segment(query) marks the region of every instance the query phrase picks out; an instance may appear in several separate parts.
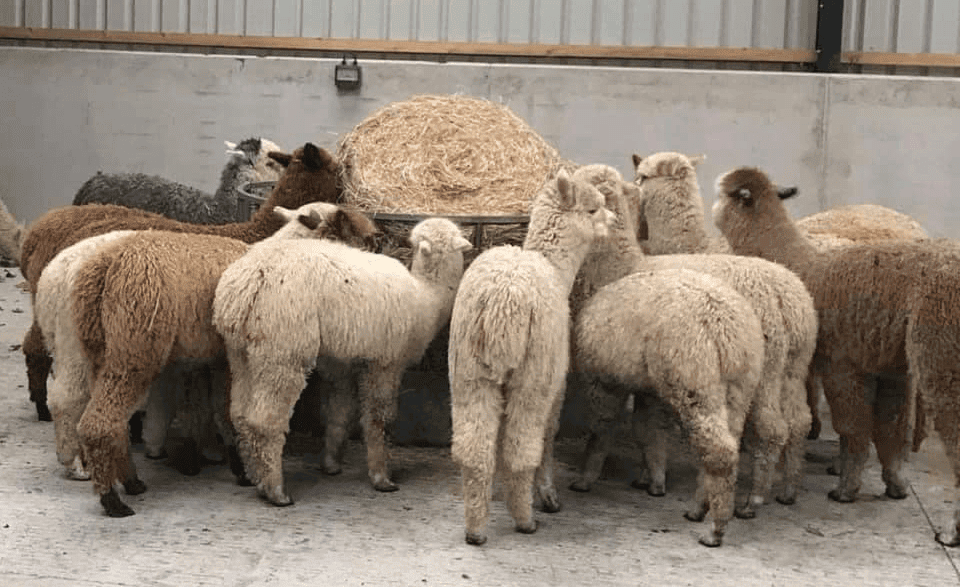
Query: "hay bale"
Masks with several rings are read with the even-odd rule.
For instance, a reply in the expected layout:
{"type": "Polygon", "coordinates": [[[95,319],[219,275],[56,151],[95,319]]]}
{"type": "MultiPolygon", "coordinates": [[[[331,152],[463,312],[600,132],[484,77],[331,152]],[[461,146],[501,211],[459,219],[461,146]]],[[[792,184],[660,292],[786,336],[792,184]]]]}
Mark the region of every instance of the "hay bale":
{"type": "Polygon", "coordinates": [[[342,165],[341,177],[345,202],[367,211],[435,215],[450,214],[517,215],[527,213],[530,201],[545,182],[570,163],[562,160],[558,152],[508,107],[483,99],[451,95],[419,95],[406,101],[394,102],[374,112],[341,139],[338,145],[337,156],[342,165]]]}

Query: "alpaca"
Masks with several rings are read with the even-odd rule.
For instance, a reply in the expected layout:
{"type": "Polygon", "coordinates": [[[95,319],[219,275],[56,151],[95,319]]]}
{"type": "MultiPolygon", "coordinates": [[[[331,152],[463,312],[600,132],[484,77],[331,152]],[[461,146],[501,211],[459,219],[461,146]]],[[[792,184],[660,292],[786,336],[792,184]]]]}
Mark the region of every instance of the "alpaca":
{"type": "MultiPolygon", "coordinates": [[[[733,253],[728,242],[721,236],[713,238],[708,236],[698,182],[692,169],[706,158],[702,155],[687,157],[677,152],[661,152],[645,157],[634,153],[635,182],[642,187],[639,215],[648,239],[643,243],[645,252],[657,255],[675,253],[733,253]]],[[[812,244],[821,250],[858,242],[872,242],[891,239],[914,240],[926,238],[926,233],[918,223],[908,216],[881,206],[865,204],[834,208],[803,218],[797,222],[798,229],[806,233],[812,244]]],[[[819,416],[819,387],[814,380],[807,387],[807,402],[812,418],[808,439],[817,439],[822,426],[819,416]]]]}
{"type": "MultiPolygon", "coordinates": [[[[409,233],[414,255],[409,272],[396,258],[352,249],[334,242],[303,240],[291,242],[281,232],[253,246],[248,253],[227,268],[217,286],[212,321],[224,339],[233,380],[230,417],[237,431],[241,456],[260,495],[278,507],[293,504],[283,484],[282,451],[292,409],[304,387],[307,375],[321,357],[320,367],[336,362],[338,371],[350,372],[355,363],[361,363],[357,385],[362,404],[362,424],[367,450],[368,477],[376,491],[393,491],[397,489],[388,472],[385,427],[395,416],[401,377],[406,368],[419,361],[432,339],[448,321],[463,268],[463,251],[473,248],[456,225],[444,218],[422,220],[409,233]]],[[[337,460],[346,435],[353,391],[343,376],[335,378],[337,384],[328,414],[324,462],[327,473],[339,471],[337,460]]]]}
{"type": "Polygon", "coordinates": [[[4,266],[15,266],[19,265],[20,253],[24,230],[23,224],[18,222],[15,217],[11,214],[2,200],[0,200],[0,257],[4,266]]]}
{"type": "MultiPolygon", "coordinates": [[[[608,206],[619,217],[613,237],[597,245],[584,265],[578,289],[589,291],[638,270],[688,269],[715,277],[741,295],[750,305],[760,319],[764,343],[764,360],[760,387],[755,396],[748,421],[755,441],[753,461],[753,486],[744,505],[735,512],[741,517],[755,517],[754,507],[764,503],[771,487],[774,468],[785,450],[786,464],[784,490],[778,496],[778,502],[794,504],[802,475],[802,458],[811,418],[805,404],[804,384],[816,341],[816,314],[812,299],[801,281],[789,270],[764,260],[727,255],[678,255],[644,256],[637,242],[633,221],[636,216],[635,198],[640,189],[625,182],[616,170],[606,165],[589,165],[581,168],[575,174],[598,186],[605,195],[608,206]]],[[[645,432],[647,440],[655,443],[645,451],[652,479],[648,491],[654,495],[663,495],[666,459],[665,440],[654,435],[663,426],[648,418],[654,429],[645,432]]],[[[571,488],[585,491],[599,475],[606,449],[602,436],[589,444],[583,473],[571,488]]],[[[686,173],[674,172],[680,176],[693,175],[693,165],[677,161],[686,173]]],[[[697,189],[695,179],[691,188],[697,189]]]]}
{"type": "Polygon", "coordinates": [[[283,171],[283,166],[268,154],[272,152],[284,152],[275,143],[263,138],[249,138],[238,144],[226,142],[227,152],[231,157],[222,171],[219,185],[213,196],[192,187],[159,177],[140,173],[128,174],[106,174],[99,172],[84,183],[74,197],[73,204],[78,205],[94,203],[119,205],[154,212],[176,220],[201,224],[223,224],[237,221],[237,191],[245,182],[276,181],[283,171]]]}
{"type": "MultiPolygon", "coordinates": [[[[716,180],[717,200],[713,208],[714,222],[738,254],[760,256],[785,264],[799,275],[814,297],[820,320],[817,350],[812,364],[814,373],[820,375],[835,429],[841,437],[841,467],[839,484],[828,496],[839,503],[855,500],[872,438],[882,465],[887,496],[904,499],[908,488],[899,471],[912,442],[915,451],[927,433],[922,421],[930,421],[941,436],[956,476],[960,482],[960,391],[957,387],[960,371],[954,358],[960,350],[960,339],[955,328],[960,321],[960,246],[954,241],[889,241],[851,246],[820,252],[798,231],[782,200],[796,194],[796,188],[778,188],[761,169],[744,167],[725,172],[716,180]],[[863,393],[876,373],[906,378],[906,392],[894,398],[881,398],[863,393]]],[[[953,546],[960,544],[960,506],[950,528],[936,537],[941,543],[953,546]]]]}
{"type": "MultiPolygon", "coordinates": [[[[212,324],[214,293],[223,270],[248,250],[246,242],[220,236],[145,230],[117,239],[99,249],[76,270],[71,291],[72,316],[84,358],[94,376],[88,388],[89,398],[75,427],[100,501],[109,517],[123,517],[134,513],[118,496],[113,484],[120,481],[129,495],[146,490],[130,458],[126,424],[131,414],[147,400],[148,388],[165,367],[177,360],[206,360],[220,365],[219,374],[225,374],[226,360],[223,341],[212,324]]],[[[374,232],[372,222],[362,214],[343,211],[330,203],[313,203],[292,212],[276,205],[272,212],[289,223],[279,231],[285,239],[340,237],[374,232]]],[[[84,389],[70,390],[79,397],[84,389]]],[[[65,422],[65,430],[71,430],[72,422],[65,422]]]]}
{"type": "Polygon", "coordinates": [[[698,485],[693,508],[684,515],[692,521],[701,521],[710,513],[711,529],[699,539],[705,546],[719,546],[733,512],[740,441],[747,415],[756,396],[762,370],[763,338],[760,321],[750,304],[734,290],[711,276],[685,269],[639,270],[602,287],[586,301],[574,321],[575,369],[589,377],[590,383],[619,389],[642,388],[655,390],[658,397],[673,409],[689,434],[689,441],[699,457],[698,485]]]}
{"type": "Polygon", "coordinates": [[[534,484],[547,512],[559,511],[560,504],[553,478],[553,440],[557,430],[569,360],[569,295],[575,276],[594,239],[606,236],[611,218],[600,193],[589,184],[573,180],[562,170],[554,181],[549,181],[532,201],[529,227],[522,248],[506,245],[492,248],[480,254],[467,269],[453,305],[448,352],[453,431],[452,457],[461,466],[467,544],[483,545],[494,476],[498,467],[507,487],[509,509],[518,532],[531,533],[538,527],[531,510],[534,484]]]}
{"type": "MultiPolygon", "coordinates": [[[[340,195],[338,180],[339,164],[327,151],[308,143],[291,154],[271,152],[270,157],[286,168],[267,201],[248,221],[221,225],[201,225],[176,221],[157,214],[115,205],[94,204],[61,207],[50,210],[30,225],[23,239],[20,263],[21,271],[30,288],[31,298],[35,295],[37,282],[44,267],[60,250],[85,238],[112,231],[126,229],[141,230],[152,229],[176,232],[218,235],[251,243],[263,239],[278,230],[284,223],[271,213],[275,204],[292,210],[308,202],[337,202],[340,195]]],[[[46,404],[46,384],[50,369],[50,358],[45,349],[39,329],[34,321],[26,334],[21,349],[25,356],[31,402],[35,402],[39,420],[50,421],[50,414],[46,404]]]]}

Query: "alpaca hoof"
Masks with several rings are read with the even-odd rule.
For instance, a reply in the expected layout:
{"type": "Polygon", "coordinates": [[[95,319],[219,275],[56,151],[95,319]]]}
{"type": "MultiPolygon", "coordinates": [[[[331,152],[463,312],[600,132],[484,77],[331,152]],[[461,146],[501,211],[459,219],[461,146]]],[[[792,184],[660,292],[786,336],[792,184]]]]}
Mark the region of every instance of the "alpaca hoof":
{"type": "Polygon", "coordinates": [[[796,495],[785,495],[781,496],[779,495],[775,498],[777,502],[783,505],[790,506],[794,505],[796,502],[796,495]]]}
{"type": "Polygon", "coordinates": [[[487,539],[486,535],[481,533],[471,532],[466,532],[465,537],[465,542],[469,545],[480,546],[486,543],[487,539]]]}
{"type": "Polygon", "coordinates": [[[855,501],[855,494],[849,494],[842,491],[838,489],[833,489],[828,494],[828,498],[839,503],[851,503],[855,501]]]}
{"type": "Polygon", "coordinates": [[[76,456],[70,466],[67,467],[66,472],[66,477],[71,480],[85,481],[90,479],[91,475],[85,468],[80,457],[76,456]]]}
{"type": "Polygon", "coordinates": [[[643,481],[639,479],[634,479],[631,483],[631,487],[635,489],[642,490],[648,490],[650,483],[647,481],[643,481]]]}
{"type": "Polygon", "coordinates": [[[342,468],[339,464],[335,464],[331,465],[325,463],[322,469],[323,473],[329,476],[334,476],[338,475],[342,473],[342,468]]]}
{"type": "Polygon", "coordinates": [[[951,533],[937,531],[935,535],[935,540],[940,544],[944,546],[953,547],[960,545],[960,534],[955,530],[951,533]]]}
{"type": "Polygon", "coordinates": [[[374,482],[373,485],[374,489],[379,492],[388,493],[397,491],[399,488],[397,485],[388,479],[382,479],[374,482]]]}
{"type": "Polygon", "coordinates": [[[538,524],[535,520],[525,524],[517,524],[515,527],[516,532],[524,534],[532,534],[536,532],[538,528],[538,524]]]}
{"type": "Polygon", "coordinates": [[[285,493],[282,488],[275,488],[267,489],[259,486],[258,491],[259,496],[272,504],[279,507],[284,507],[293,505],[293,500],[287,495],[285,493]]]}
{"type": "Polygon", "coordinates": [[[688,511],[683,514],[684,518],[692,522],[701,522],[704,520],[706,513],[705,511],[688,511]]]}
{"type": "Polygon", "coordinates": [[[541,508],[544,513],[555,513],[561,511],[561,504],[559,496],[555,487],[550,486],[548,487],[542,487],[539,489],[539,493],[541,501],[541,508]]]}
{"type": "Polygon", "coordinates": [[[756,518],[757,513],[753,508],[745,505],[741,507],[735,508],[734,512],[734,516],[740,519],[752,519],[756,518]]]}
{"type": "Polygon", "coordinates": [[[37,401],[36,404],[36,410],[39,421],[43,421],[48,422],[52,421],[52,416],[46,403],[37,401]]]}
{"type": "Polygon", "coordinates": [[[227,446],[227,461],[230,469],[236,479],[237,484],[240,486],[252,486],[253,483],[246,474],[241,457],[235,445],[227,446]]]}
{"type": "Polygon", "coordinates": [[[664,484],[655,483],[651,483],[646,488],[647,492],[650,496],[657,497],[662,497],[666,495],[665,486],[664,484]]]}
{"type": "Polygon", "coordinates": [[[110,517],[117,518],[130,516],[136,514],[129,506],[125,505],[112,487],[110,491],[100,496],[100,502],[104,509],[106,514],[110,517]]]}
{"type": "Polygon", "coordinates": [[[165,448],[162,447],[158,449],[146,448],[144,454],[146,458],[153,460],[158,460],[166,458],[168,455],[165,448]]]}
{"type": "Polygon", "coordinates": [[[126,494],[131,495],[138,495],[144,493],[147,489],[146,484],[138,478],[135,477],[122,483],[126,494]]]}
{"type": "Polygon", "coordinates": [[[585,493],[591,491],[591,484],[584,480],[576,480],[570,484],[569,489],[576,492],[585,493]]]}
{"type": "Polygon", "coordinates": [[[722,545],[722,535],[706,535],[700,537],[698,541],[701,545],[712,548],[718,547],[722,545]]]}
{"type": "Polygon", "coordinates": [[[905,488],[896,484],[888,484],[886,487],[885,495],[889,498],[897,500],[901,500],[906,498],[908,494],[905,488]]]}

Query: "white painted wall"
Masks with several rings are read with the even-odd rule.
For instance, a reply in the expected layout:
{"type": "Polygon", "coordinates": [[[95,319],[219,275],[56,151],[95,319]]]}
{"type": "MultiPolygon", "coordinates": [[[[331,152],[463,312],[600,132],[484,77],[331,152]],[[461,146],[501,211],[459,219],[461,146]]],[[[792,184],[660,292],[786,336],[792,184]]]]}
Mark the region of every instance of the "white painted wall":
{"type": "Polygon", "coordinates": [[[698,172],[708,206],[712,201],[712,183],[717,174],[739,165],[760,165],[781,182],[799,185],[802,195],[791,204],[798,216],[841,203],[877,202],[916,216],[936,236],[960,235],[960,210],[953,202],[951,186],[959,184],[960,80],[924,77],[840,76],[761,72],[709,71],[361,60],[364,85],[358,93],[338,94],[332,80],[336,60],[215,56],[5,47],[0,48],[0,132],[0,195],[19,219],[32,220],[51,207],[69,204],[77,188],[98,169],[109,172],[140,171],[168,177],[213,192],[224,162],[223,141],[263,134],[290,149],[309,140],[334,151],[337,139],[379,107],[418,93],[462,93],[506,103],[569,158],[580,163],[607,162],[630,174],[630,154],[670,149],[709,155],[698,172]]]}

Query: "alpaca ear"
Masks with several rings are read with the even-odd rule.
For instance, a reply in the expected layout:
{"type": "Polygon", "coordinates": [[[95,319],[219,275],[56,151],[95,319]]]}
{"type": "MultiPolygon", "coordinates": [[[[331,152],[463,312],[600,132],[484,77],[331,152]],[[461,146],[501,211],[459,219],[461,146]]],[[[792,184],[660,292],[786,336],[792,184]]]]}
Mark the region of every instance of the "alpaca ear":
{"type": "Polygon", "coordinates": [[[780,199],[787,199],[797,195],[799,189],[795,186],[784,187],[779,185],[777,188],[777,194],[780,199]]]}
{"type": "Polygon", "coordinates": [[[236,150],[237,146],[237,144],[230,141],[225,140],[224,143],[228,151],[235,150],[236,150]]]}
{"type": "Polygon", "coordinates": [[[312,211],[308,214],[302,214],[298,215],[297,220],[310,231],[315,231],[320,225],[323,219],[314,211],[312,211]]]}
{"type": "Polygon", "coordinates": [[[557,185],[559,196],[559,202],[562,208],[573,208],[576,202],[576,199],[571,179],[565,169],[561,169],[558,173],[557,178],[557,185]]]}
{"type": "Polygon", "coordinates": [[[322,149],[311,143],[306,143],[303,147],[303,154],[302,159],[307,167],[315,170],[332,169],[334,165],[333,157],[324,149],[322,149]]]}
{"type": "Polygon", "coordinates": [[[753,205],[753,196],[748,188],[740,188],[734,195],[743,206],[749,207],[753,205]]]}
{"type": "Polygon", "coordinates": [[[637,153],[632,154],[632,160],[634,167],[638,166],[642,161],[643,157],[637,153]]]}
{"type": "Polygon", "coordinates": [[[273,214],[279,219],[286,223],[292,221],[297,215],[296,211],[291,210],[278,205],[273,206],[273,214]]]}
{"type": "Polygon", "coordinates": [[[693,167],[695,168],[707,158],[705,154],[701,154],[697,155],[688,157],[688,159],[693,167]]]}
{"type": "Polygon", "coordinates": [[[455,250],[462,252],[469,250],[473,248],[473,244],[469,241],[463,237],[458,235],[454,241],[454,246],[455,250]]]}
{"type": "Polygon", "coordinates": [[[292,154],[275,151],[268,152],[268,157],[279,163],[284,168],[288,167],[292,160],[292,154]]]}

